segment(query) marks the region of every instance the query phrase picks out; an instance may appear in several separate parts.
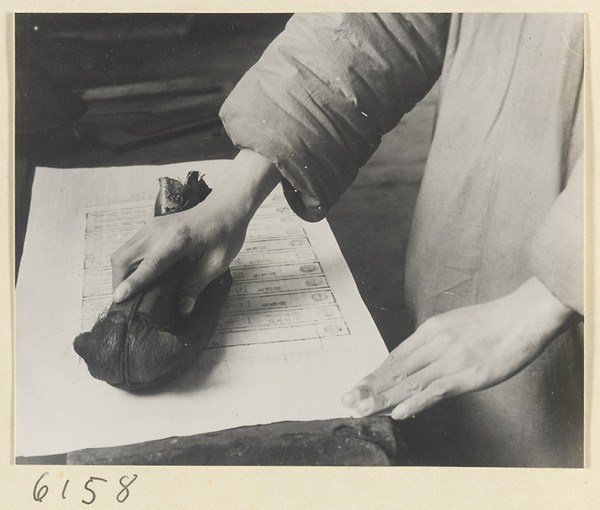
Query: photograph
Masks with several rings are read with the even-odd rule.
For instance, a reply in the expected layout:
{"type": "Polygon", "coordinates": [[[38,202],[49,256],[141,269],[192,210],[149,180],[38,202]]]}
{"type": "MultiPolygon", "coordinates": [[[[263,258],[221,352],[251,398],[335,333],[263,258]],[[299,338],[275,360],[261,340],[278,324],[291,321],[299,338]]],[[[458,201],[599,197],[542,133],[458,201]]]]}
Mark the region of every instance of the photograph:
{"type": "Polygon", "coordinates": [[[14,463],[19,465],[178,466],[353,466],[487,468],[560,468],[575,472],[585,467],[584,370],[584,223],[586,16],[583,12],[452,12],[142,13],[40,12],[14,13],[14,463]]]}

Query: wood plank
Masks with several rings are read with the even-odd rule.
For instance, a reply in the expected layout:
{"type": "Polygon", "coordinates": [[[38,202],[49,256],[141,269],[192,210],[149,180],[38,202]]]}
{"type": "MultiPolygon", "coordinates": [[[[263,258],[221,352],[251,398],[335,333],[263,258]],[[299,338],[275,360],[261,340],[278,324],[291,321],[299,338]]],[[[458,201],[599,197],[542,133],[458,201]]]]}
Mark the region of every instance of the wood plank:
{"type": "Polygon", "coordinates": [[[122,465],[230,465],[341,466],[372,466],[411,465],[407,454],[401,451],[402,442],[397,440],[392,420],[388,417],[379,416],[357,419],[350,418],[307,422],[286,422],[248,427],[242,427],[223,431],[186,437],[176,437],[155,441],[111,448],[87,449],[67,454],[67,464],[122,465]]]}

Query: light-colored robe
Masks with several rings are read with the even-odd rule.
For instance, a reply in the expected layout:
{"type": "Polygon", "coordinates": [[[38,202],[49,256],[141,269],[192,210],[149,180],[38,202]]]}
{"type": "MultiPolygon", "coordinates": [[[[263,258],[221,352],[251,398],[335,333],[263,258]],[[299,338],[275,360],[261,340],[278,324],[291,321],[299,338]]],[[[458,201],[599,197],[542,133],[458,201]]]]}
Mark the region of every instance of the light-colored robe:
{"type": "MultiPolygon", "coordinates": [[[[291,206],[300,216],[313,221],[323,218],[378,146],[382,136],[441,78],[441,91],[432,144],[415,213],[407,257],[406,296],[418,324],[436,314],[462,306],[489,301],[508,294],[534,275],[563,303],[583,315],[583,15],[573,14],[404,14],[309,14],[296,16],[234,90],[222,109],[222,118],[232,139],[238,146],[250,148],[274,161],[285,179],[284,188],[291,206]]],[[[439,462],[478,465],[579,465],[582,453],[581,347],[575,327],[571,333],[560,336],[530,367],[494,388],[449,400],[421,418],[423,442],[440,450],[439,462]]]]}

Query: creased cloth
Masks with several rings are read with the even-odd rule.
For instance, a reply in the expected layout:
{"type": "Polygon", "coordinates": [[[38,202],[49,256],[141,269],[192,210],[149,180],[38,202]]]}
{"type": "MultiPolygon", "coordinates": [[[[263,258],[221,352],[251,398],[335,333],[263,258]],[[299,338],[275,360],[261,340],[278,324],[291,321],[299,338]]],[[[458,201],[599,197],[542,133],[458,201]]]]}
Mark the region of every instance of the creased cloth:
{"type": "MultiPolygon", "coordinates": [[[[405,296],[418,324],[435,314],[504,296],[535,275],[563,303],[583,315],[583,14],[346,14],[297,14],[225,101],[221,114],[229,135],[238,146],[252,149],[275,162],[285,179],[284,186],[289,203],[300,216],[313,222],[325,216],[377,147],[382,136],[440,79],[440,95],[432,144],[416,208],[407,255],[405,296]]],[[[479,446],[466,454],[464,463],[492,465],[578,465],[581,460],[581,347],[570,333],[555,340],[542,356],[518,375],[492,389],[453,399],[435,411],[438,438],[449,431],[442,424],[451,418],[465,442],[479,446]]]]}
{"type": "Polygon", "coordinates": [[[258,63],[245,75],[224,104],[221,114],[225,127],[236,145],[252,149],[276,163],[286,180],[286,195],[295,211],[306,220],[316,221],[324,217],[379,145],[382,135],[392,129],[407,112],[430,90],[441,72],[449,23],[449,15],[340,14],[297,14],[288,23],[285,30],[264,53],[258,63]]]}

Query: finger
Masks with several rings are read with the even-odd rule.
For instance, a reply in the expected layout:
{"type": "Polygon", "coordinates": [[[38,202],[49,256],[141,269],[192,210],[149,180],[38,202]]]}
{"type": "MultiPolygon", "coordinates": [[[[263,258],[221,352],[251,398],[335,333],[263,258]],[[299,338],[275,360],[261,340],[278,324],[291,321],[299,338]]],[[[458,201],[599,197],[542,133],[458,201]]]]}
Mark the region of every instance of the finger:
{"type": "Polygon", "coordinates": [[[439,364],[433,363],[418,371],[408,376],[398,383],[379,393],[374,393],[370,397],[359,402],[355,407],[356,412],[362,415],[372,414],[387,409],[392,406],[402,402],[411,397],[424,391],[431,384],[435,381],[440,378],[440,369],[439,364]]]}
{"type": "Polygon", "coordinates": [[[188,315],[194,309],[197,299],[206,286],[224,271],[223,264],[220,263],[220,258],[214,255],[208,254],[197,261],[189,272],[181,287],[180,293],[179,312],[183,315],[188,315]]]}
{"type": "Polygon", "coordinates": [[[144,240],[148,237],[145,233],[148,223],[131,236],[112,253],[110,259],[112,274],[113,291],[121,281],[125,280],[134,267],[138,265],[141,260],[145,245],[144,240]]]}
{"type": "Polygon", "coordinates": [[[437,359],[438,355],[430,349],[424,349],[420,347],[424,344],[413,342],[413,348],[406,349],[399,356],[397,348],[390,354],[379,368],[363,379],[349,392],[342,397],[342,403],[347,407],[353,407],[357,405],[362,401],[376,396],[393,387],[406,378],[422,369],[437,359]]]}
{"type": "Polygon", "coordinates": [[[180,238],[177,237],[169,242],[163,242],[154,252],[143,258],[136,269],[125,279],[117,286],[113,294],[113,301],[120,302],[133,296],[185,255],[186,246],[180,238]]]}
{"type": "MultiPolygon", "coordinates": [[[[356,387],[342,397],[342,403],[347,407],[353,407],[365,400],[383,392],[411,374],[418,371],[439,358],[439,350],[430,342],[435,336],[439,328],[437,321],[430,319],[423,324],[410,336],[399,345],[390,355],[379,369],[358,383],[356,387]]],[[[362,407],[370,407],[365,403],[362,407]]]]}
{"type": "Polygon", "coordinates": [[[448,377],[437,379],[430,384],[422,391],[415,394],[395,407],[390,416],[396,420],[402,420],[415,415],[431,407],[438,402],[446,398],[461,394],[466,391],[463,387],[460,375],[454,375],[448,377]]]}
{"type": "Polygon", "coordinates": [[[400,360],[402,360],[412,355],[428,343],[428,342],[433,336],[432,328],[429,326],[429,322],[425,322],[415,330],[415,332],[399,344],[391,353],[400,360]]]}
{"type": "Polygon", "coordinates": [[[153,234],[156,228],[156,222],[161,218],[151,218],[144,226],[122,244],[111,256],[111,263],[113,292],[117,288],[122,281],[126,279],[141,262],[152,246],[153,234]]]}
{"type": "Polygon", "coordinates": [[[143,258],[143,246],[141,242],[137,241],[131,241],[122,246],[112,254],[111,259],[112,283],[113,292],[117,288],[122,281],[126,279],[139,264],[143,258]]]}

